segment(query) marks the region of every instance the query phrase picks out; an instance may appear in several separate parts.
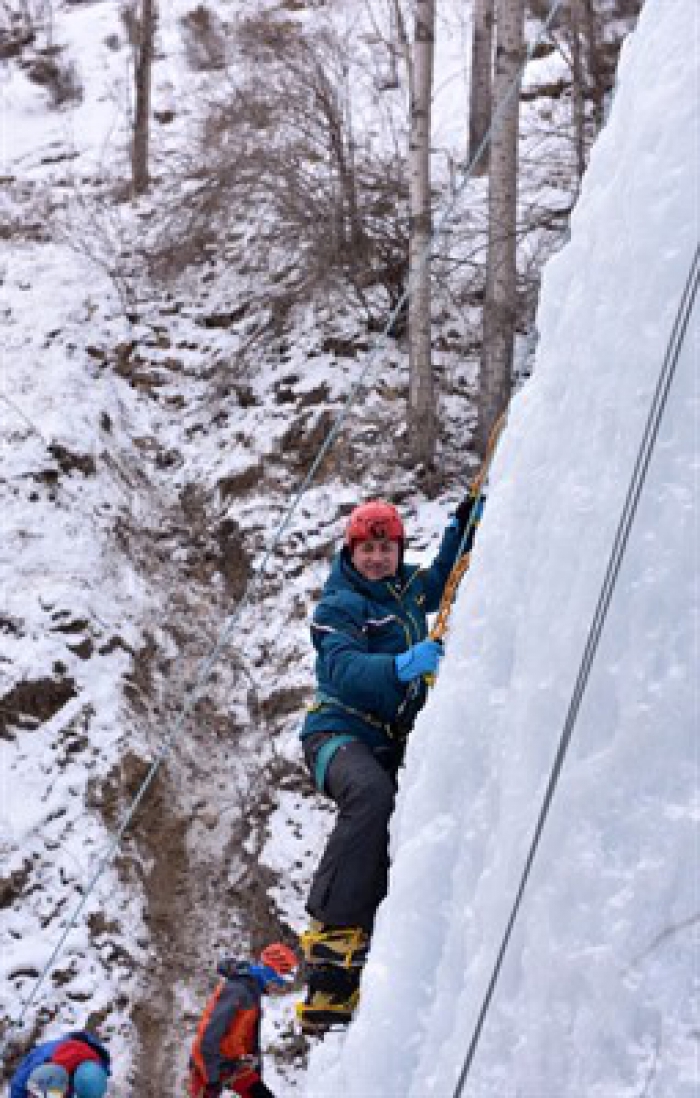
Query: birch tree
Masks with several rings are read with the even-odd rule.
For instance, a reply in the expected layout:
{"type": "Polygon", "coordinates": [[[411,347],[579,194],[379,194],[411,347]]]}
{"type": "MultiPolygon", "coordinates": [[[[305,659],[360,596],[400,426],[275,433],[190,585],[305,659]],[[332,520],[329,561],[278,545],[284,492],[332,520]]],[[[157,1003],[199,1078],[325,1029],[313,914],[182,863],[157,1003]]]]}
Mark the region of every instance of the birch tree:
{"type": "MultiPolygon", "coordinates": [[[[470,84],[469,115],[469,139],[468,158],[471,163],[480,147],[491,122],[493,33],[494,21],[494,0],[474,0],[470,84]]],[[[489,160],[488,149],[484,149],[473,168],[474,175],[482,175],[487,171],[489,160]]]]}
{"type": "Polygon", "coordinates": [[[602,127],[604,120],[605,99],[606,87],[601,58],[601,33],[594,7],[593,0],[583,0],[583,5],[585,28],[587,63],[590,82],[590,93],[593,99],[596,131],[602,127]]]}
{"type": "Polygon", "coordinates": [[[577,178],[580,182],[585,171],[589,146],[604,121],[605,82],[601,68],[596,18],[592,0],[570,0],[564,10],[563,33],[564,42],[558,47],[571,69],[572,126],[577,178]],[[589,122],[587,106],[591,102],[593,110],[593,123],[589,122]]]}
{"type": "Polygon", "coordinates": [[[496,0],[496,42],[494,88],[494,112],[510,95],[508,107],[501,114],[498,127],[492,136],[489,181],[489,233],[487,267],[483,312],[483,335],[480,371],[478,420],[476,441],[477,449],[483,454],[493,424],[506,406],[510,396],[516,314],[516,240],[519,89],[513,89],[523,58],[524,0],[496,0]]]}
{"type": "Polygon", "coordinates": [[[579,0],[570,0],[568,30],[572,72],[572,108],[577,177],[580,183],[586,167],[586,145],[585,82],[582,53],[581,8],[579,0]]]}
{"type": "Polygon", "coordinates": [[[132,185],[134,194],[139,195],[146,191],[149,181],[149,147],[151,100],[151,89],[156,17],[156,0],[141,0],[140,18],[138,22],[137,39],[134,46],[134,69],[135,107],[132,146],[132,185]]]}
{"type": "Polygon", "coordinates": [[[409,48],[399,4],[395,4],[397,23],[406,59],[410,103],[408,168],[409,202],[409,396],[408,421],[411,454],[415,462],[431,467],[434,460],[437,429],[431,347],[431,272],[429,252],[432,226],[430,172],[431,106],[433,80],[435,20],[435,0],[416,0],[413,50],[409,48]]]}

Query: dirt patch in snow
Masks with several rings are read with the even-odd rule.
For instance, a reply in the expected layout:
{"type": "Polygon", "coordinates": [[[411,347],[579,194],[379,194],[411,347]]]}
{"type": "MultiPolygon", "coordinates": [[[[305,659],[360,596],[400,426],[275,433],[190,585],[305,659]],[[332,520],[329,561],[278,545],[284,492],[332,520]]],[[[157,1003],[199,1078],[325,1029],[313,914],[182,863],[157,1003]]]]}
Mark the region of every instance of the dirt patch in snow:
{"type": "Polygon", "coordinates": [[[0,738],[13,739],[17,729],[30,730],[51,719],[69,701],[78,694],[76,683],[69,677],[53,678],[45,677],[33,680],[22,680],[0,699],[0,738]]]}
{"type": "Polygon", "coordinates": [[[142,1098],[162,1098],[166,1079],[172,1076],[172,1065],[177,1062],[187,1032],[174,1021],[177,1015],[175,971],[179,979],[191,975],[196,962],[190,942],[198,930],[193,914],[196,903],[196,882],[191,880],[186,840],[188,821],[175,810],[177,796],[165,775],[160,774],[158,786],[152,793],[135,827],[135,842],[146,866],[146,907],[144,918],[149,932],[152,961],[144,978],[147,992],[133,1010],[132,1018],[140,1039],[140,1047],[136,1065],[135,1090],[142,1098]]]}
{"type": "Polygon", "coordinates": [[[251,808],[228,832],[225,843],[213,857],[211,843],[197,840],[204,832],[215,832],[221,821],[220,813],[208,805],[188,817],[174,773],[161,774],[134,829],[134,841],[145,870],[146,914],[151,962],[143,977],[143,994],[131,1013],[140,1039],[134,1083],[139,1098],[163,1098],[165,1080],[184,1080],[189,1050],[201,1009],[215,986],[217,962],[227,951],[243,958],[273,938],[289,938],[288,929],[281,924],[268,892],[275,876],[258,864],[258,849],[265,831],[266,805],[248,790],[251,808]]]}

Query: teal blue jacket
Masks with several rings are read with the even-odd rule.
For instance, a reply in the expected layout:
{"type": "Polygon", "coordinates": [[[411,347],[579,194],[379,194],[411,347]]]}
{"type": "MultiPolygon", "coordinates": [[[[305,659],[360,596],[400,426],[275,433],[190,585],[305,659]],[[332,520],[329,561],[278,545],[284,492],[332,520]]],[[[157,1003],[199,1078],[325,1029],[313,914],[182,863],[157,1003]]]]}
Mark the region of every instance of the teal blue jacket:
{"type": "Polygon", "coordinates": [[[423,680],[403,685],[396,676],[394,657],[428,636],[426,615],[438,609],[441,596],[459,547],[460,535],[458,523],[453,519],[446,529],[437,555],[429,567],[402,563],[396,575],[384,581],[368,581],[353,566],[346,548],[336,557],[311,624],[311,634],[316,653],[317,694],[301,729],[302,739],[316,732],[336,732],[349,734],[377,749],[406,736],[426,698],[423,680]]]}

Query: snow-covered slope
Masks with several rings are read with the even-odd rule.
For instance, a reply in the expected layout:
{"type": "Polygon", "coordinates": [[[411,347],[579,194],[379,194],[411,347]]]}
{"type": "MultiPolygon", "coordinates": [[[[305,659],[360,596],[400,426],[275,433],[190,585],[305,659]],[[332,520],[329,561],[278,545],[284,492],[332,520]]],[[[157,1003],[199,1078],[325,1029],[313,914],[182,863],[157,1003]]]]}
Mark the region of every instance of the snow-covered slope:
{"type": "MultiPolygon", "coordinates": [[[[312,35],[333,31],[354,60],[348,79],[358,149],[368,141],[380,157],[405,131],[405,82],[392,89],[382,76],[390,54],[367,21],[385,5],[313,0],[173,0],[160,6],[153,86],[152,191],[137,202],[128,201],[133,60],[120,0],[58,0],[26,5],[37,17],[37,34],[18,51],[3,38],[10,4],[1,5],[2,107],[0,122],[3,352],[0,361],[0,768],[0,1086],[27,1045],[79,1025],[95,1026],[114,1054],[114,1097],[160,1098],[183,1081],[191,1036],[220,952],[246,951],[272,936],[292,935],[305,925],[304,896],[331,811],[314,797],[301,765],[297,729],[313,681],[307,619],[348,508],[360,495],[389,490],[411,524],[412,551],[428,555],[474,459],[468,450],[481,318],[474,234],[483,240],[485,179],[464,191],[451,234],[447,277],[437,271],[434,353],[442,422],[439,496],[428,501],[405,452],[406,348],[399,340],[383,342],[371,385],[291,523],[260,590],[207,685],[206,699],[184,729],[49,972],[43,969],[163,740],[181,714],[182,700],[317,451],[318,442],[365,364],[369,342],[366,313],[347,294],[296,301],[287,319],[270,325],[271,268],[267,254],[256,264],[240,249],[237,217],[230,243],[164,286],[141,261],[171,224],[171,206],[193,183],[187,161],[212,105],[239,72],[239,19],[267,11],[273,19],[300,21],[312,35]],[[185,17],[206,7],[227,27],[228,70],[193,63],[185,17]],[[75,73],[74,97],[57,104],[44,77],[51,58],[75,73]],[[468,279],[451,261],[466,248],[470,257],[468,279]]],[[[569,66],[552,45],[529,67],[522,109],[522,208],[552,209],[525,240],[519,261],[528,277],[559,240],[560,211],[572,201],[569,66]]],[[[438,6],[433,170],[441,209],[464,144],[469,3],[438,6]]],[[[292,1027],[290,1002],[278,1002],[265,1019],[266,1076],[275,1094],[296,1093],[304,1044],[292,1027]]],[[[613,21],[609,0],[598,9],[611,52],[635,16],[613,21]]]]}
{"type": "MultiPolygon", "coordinates": [[[[562,728],[643,429],[698,235],[698,11],[694,0],[647,0],[636,32],[624,49],[612,116],[593,153],[567,248],[547,268],[539,318],[541,338],[534,378],[515,400],[493,472],[492,489],[471,572],[461,590],[439,684],[412,737],[394,826],[391,892],[380,913],[358,1017],[347,1036],[326,1039],[312,1055],[306,1094],[318,1098],[340,1093],[361,1098],[419,1098],[453,1095],[518,886],[562,728]]],[[[698,821],[698,331],[695,306],[627,551],[570,749],[464,1095],[486,1098],[631,1098],[640,1094],[689,1098],[700,1087],[697,1040],[698,821]]]]}

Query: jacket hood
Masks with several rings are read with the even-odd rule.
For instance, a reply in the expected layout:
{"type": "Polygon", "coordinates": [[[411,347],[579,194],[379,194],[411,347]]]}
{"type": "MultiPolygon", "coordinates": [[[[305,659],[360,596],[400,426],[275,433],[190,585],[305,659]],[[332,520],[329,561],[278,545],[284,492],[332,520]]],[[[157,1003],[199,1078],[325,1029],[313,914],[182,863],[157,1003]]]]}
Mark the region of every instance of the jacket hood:
{"type": "Polygon", "coordinates": [[[246,980],[257,988],[259,992],[264,992],[274,973],[263,965],[249,962],[240,962],[233,958],[224,958],[217,967],[217,973],[226,979],[246,980]]]}
{"type": "Polygon", "coordinates": [[[226,979],[230,979],[242,976],[251,976],[250,965],[248,962],[242,962],[233,957],[228,957],[221,960],[217,966],[217,973],[226,979]]]}
{"type": "Polygon", "coordinates": [[[88,1031],[85,1030],[81,1031],[73,1031],[68,1036],[72,1039],[80,1041],[89,1046],[100,1058],[109,1075],[111,1066],[111,1059],[110,1054],[104,1045],[98,1039],[95,1035],[88,1031]]]}

